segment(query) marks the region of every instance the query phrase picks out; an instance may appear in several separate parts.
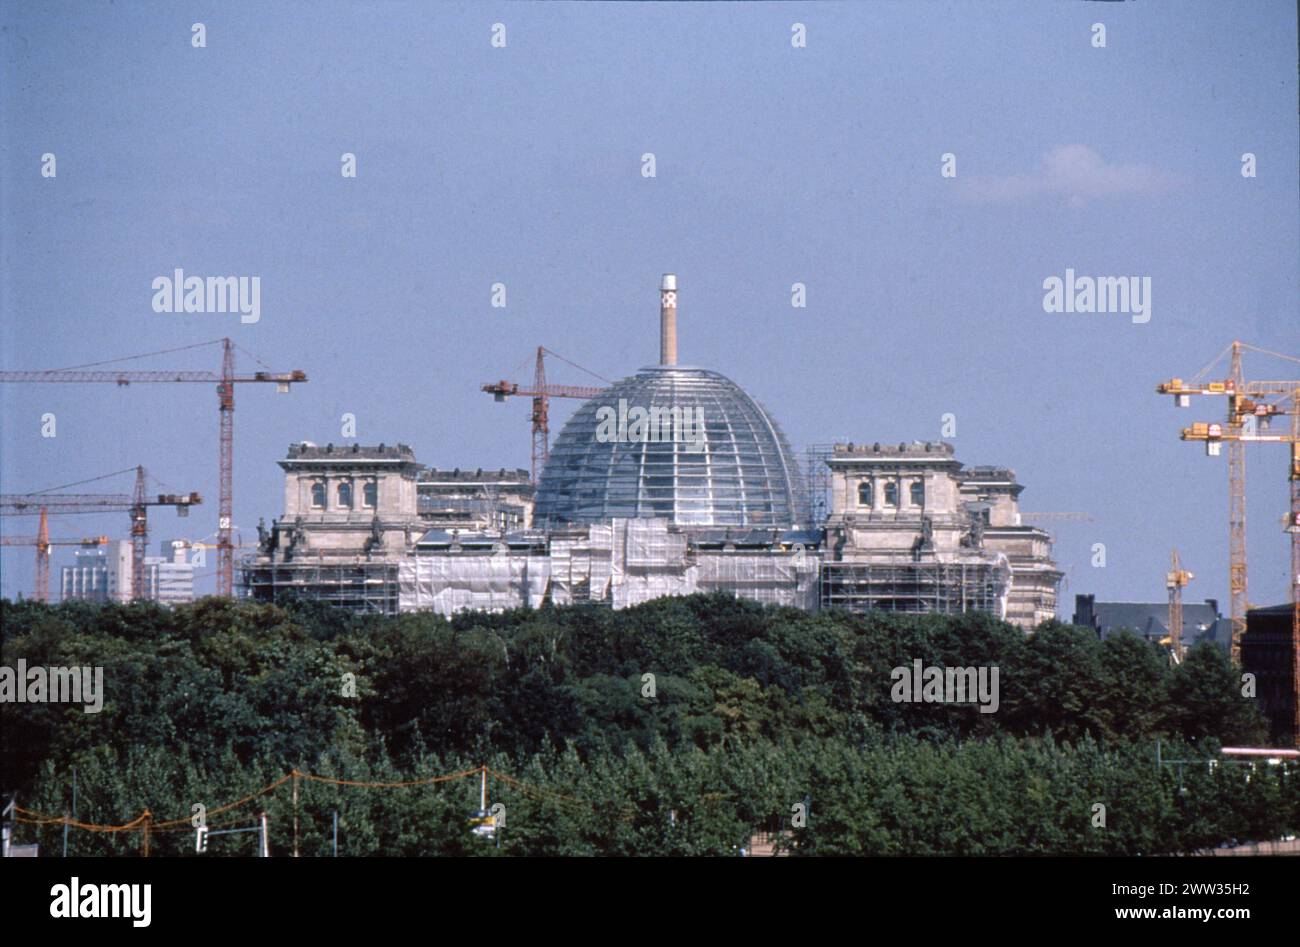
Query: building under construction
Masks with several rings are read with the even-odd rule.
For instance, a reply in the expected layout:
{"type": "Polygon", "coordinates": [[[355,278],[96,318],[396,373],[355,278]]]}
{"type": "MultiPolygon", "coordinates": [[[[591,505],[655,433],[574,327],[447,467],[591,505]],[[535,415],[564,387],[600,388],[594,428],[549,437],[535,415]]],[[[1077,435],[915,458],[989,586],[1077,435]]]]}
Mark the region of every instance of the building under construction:
{"type": "Polygon", "coordinates": [[[619,608],[667,595],[718,592],[789,607],[948,613],[984,610],[1028,629],[1055,614],[1058,579],[1047,532],[1021,524],[1014,472],[1002,467],[963,468],[946,442],[834,446],[812,452],[808,471],[801,469],[774,417],[731,380],[711,370],[677,364],[676,352],[677,280],[666,275],[660,289],[661,361],[593,395],[568,421],[551,450],[534,494],[523,471],[450,471],[421,468],[410,448],[294,444],[280,464],[286,475],[285,511],[261,537],[258,554],[243,564],[244,586],[252,597],[270,601],[287,591],[355,610],[372,612],[489,610],[581,603],[619,608]]]}
{"type": "Polygon", "coordinates": [[[392,614],[399,610],[398,565],[425,530],[418,513],[417,480],[421,469],[408,445],[320,446],[305,441],[291,446],[287,457],[279,462],[285,473],[285,509],[269,529],[259,522],[259,544],[256,556],[242,564],[241,573],[246,593],[257,599],[272,601],[286,595],[309,598],[354,611],[392,614]]]}

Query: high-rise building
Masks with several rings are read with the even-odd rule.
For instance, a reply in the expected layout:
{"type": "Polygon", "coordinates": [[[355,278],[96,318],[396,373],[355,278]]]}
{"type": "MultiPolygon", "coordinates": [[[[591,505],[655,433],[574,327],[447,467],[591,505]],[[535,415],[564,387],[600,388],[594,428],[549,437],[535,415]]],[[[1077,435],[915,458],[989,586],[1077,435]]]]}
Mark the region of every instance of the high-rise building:
{"type": "Polygon", "coordinates": [[[164,604],[172,605],[192,602],[194,598],[194,565],[187,560],[188,543],[180,540],[163,543],[165,555],[160,557],[146,557],[146,598],[164,604]]]}
{"type": "MultiPolygon", "coordinates": [[[[75,554],[75,564],[61,569],[61,599],[70,600],[128,602],[133,596],[132,545],[130,541],[120,540],[112,543],[106,549],[78,550],[75,554]]],[[[177,604],[193,601],[194,566],[186,560],[187,544],[182,541],[170,541],[163,544],[166,556],[145,558],[146,588],[144,598],[166,604],[177,604]]]]}
{"type": "Polygon", "coordinates": [[[74,554],[74,565],[61,567],[61,601],[77,600],[99,602],[103,603],[109,601],[108,588],[108,555],[102,547],[91,549],[79,549],[74,554]]]}

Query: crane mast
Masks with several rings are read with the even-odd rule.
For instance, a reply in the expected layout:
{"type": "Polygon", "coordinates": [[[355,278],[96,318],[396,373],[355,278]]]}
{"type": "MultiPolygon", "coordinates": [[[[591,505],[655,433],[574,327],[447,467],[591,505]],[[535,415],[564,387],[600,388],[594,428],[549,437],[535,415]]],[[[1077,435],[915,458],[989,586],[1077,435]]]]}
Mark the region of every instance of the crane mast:
{"type": "Polygon", "coordinates": [[[503,379],[499,381],[482,385],[481,390],[493,395],[495,401],[501,402],[511,396],[532,396],[531,428],[532,432],[531,474],[532,484],[536,485],[541,471],[549,457],[549,399],[553,397],[572,398],[587,400],[605,390],[601,387],[547,384],[543,355],[548,354],[569,361],[539,345],[536,354],[533,383],[531,387],[503,379]]]}
{"type": "MultiPolygon", "coordinates": [[[[1183,440],[1204,442],[1209,456],[1218,456],[1225,441],[1229,449],[1229,474],[1230,590],[1232,594],[1232,655],[1234,662],[1241,662],[1241,642],[1245,629],[1246,597],[1245,516],[1245,445],[1249,443],[1278,443],[1290,445],[1288,474],[1290,501],[1284,527],[1290,538],[1288,586],[1290,597],[1290,665],[1291,718],[1289,724],[1293,740],[1300,747],[1300,380],[1253,382],[1244,379],[1241,369],[1241,350],[1249,347],[1235,340],[1231,346],[1231,376],[1223,382],[1185,383],[1177,377],[1156,387],[1158,393],[1174,395],[1177,405],[1185,407],[1193,394],[1227,395],[1228,415],[1226,423],[1196,423],[1180,432],[1183,440]],[[1269,422],[1278,415],[1289,415],[1290,422],[1288,434],[1266,433],[1269,422]],[[1279,395],[1273,403],[1253,399],[1279,395]],[[1289,409],[1281,406],[1289,400],[1289,409]]],[[[1279,355],[1286,360],[1300,362],[1295,356],[1279,355]]]]}
{"type": "MultiPolygon", "coordinates": [[[[0,516],[40,515],[40,523],[34,544],[37,548],[36,599],[48,601],[49,561],[49,547],[55,543],[49,539],[47,518],[50,513],[65,514],[127,512],[130,517],[130,532],[132,547],[132,598],[144,598],[148,533],[147,509],[151,506],[171,506],[177,509],[178,515],[186,516],[190,507],[202,503],[199,493],[147,495],[146,469],[137,466],[133,491],[129,494],[83,494],[46,492],[42,493],[0,495],[0,516]]],[[[25,545],[29,543],[11,540],[2,543],[6,545],[25,545]]],[[[95,543],[107,543],[107,537],[100,537],[95,543]]],[[[83,540],[79,544],[90,545],[93,541],[83,540]]],[[[58,544],[72,544],[68,540],[58,544]]]]}
{"type": "MultiPolygon", "coordinates": [[[[280,393],[288,392],[291,384],[306,382],[308,376],[301,370],[280,373],[265,371],[241,374],[235,372],[234,342],[223,337],[221,371],[108,370],[0,371],[0,382],[21,383],[110,383],[125,387],[133,383],[216,383],[219,411],[219,469],[217,594],[223,596],[233,595],[233,439],[234,385],[244,383],[274,383],[280,393]]],[[[133,521],[133,543],[136,537],[136,527],[133,521]]],[[[142,568],[143,555],[137,557],[142,568]]]]}
{"type": "Polygon", "coordinates": [[[1168,623],[1175,662],[1181,663],[1183,658],[1183,635],[1182,590],[1195,576],[1189,571],[1182,569],[1178,553],[1176,549],[1171,552],[1171,569],[1166,576],[1169,604],[1168,623]]]}

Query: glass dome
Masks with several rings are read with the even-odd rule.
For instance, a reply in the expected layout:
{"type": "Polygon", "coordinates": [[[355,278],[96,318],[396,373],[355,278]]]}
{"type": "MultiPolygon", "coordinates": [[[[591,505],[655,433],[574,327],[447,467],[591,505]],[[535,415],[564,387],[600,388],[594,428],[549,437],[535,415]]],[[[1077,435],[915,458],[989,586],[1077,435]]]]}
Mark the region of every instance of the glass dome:
{"type": "Polygon", "coordinates": [[[679,366],[658,366],[640,370],[584,404],[566,424],[551,449],[537,488],[534,516],[537,525],[598,522],[616,517],[662,517],[684,526],[788,528],[795,524],[795,467],[791,450],[774,419],[738,386],[713,370],[679,366]]]}

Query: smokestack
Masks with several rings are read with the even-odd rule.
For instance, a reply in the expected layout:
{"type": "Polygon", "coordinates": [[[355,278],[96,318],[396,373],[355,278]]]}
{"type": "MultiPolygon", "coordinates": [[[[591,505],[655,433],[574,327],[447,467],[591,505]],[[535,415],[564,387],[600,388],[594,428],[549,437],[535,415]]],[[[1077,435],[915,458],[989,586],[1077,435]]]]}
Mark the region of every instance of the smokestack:
{"type": "Polygon", "coordinates": [[[661,352],[660,365],[673,366],[677,364],[677,332],[676,321],[677,299],[677,287],[676,276],[672,274],[664,274],[661,283],[661,352]]]}

